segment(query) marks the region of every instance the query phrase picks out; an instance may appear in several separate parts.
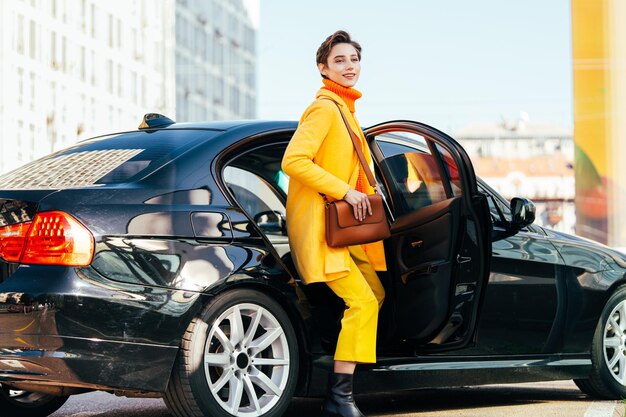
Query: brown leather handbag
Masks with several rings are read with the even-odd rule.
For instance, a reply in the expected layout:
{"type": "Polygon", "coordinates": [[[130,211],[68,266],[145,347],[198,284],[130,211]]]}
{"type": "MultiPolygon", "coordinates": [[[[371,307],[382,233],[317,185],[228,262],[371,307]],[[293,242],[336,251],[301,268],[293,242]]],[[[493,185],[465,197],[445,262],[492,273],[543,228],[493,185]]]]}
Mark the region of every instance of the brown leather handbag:
{"type": "MultiPolygon", "coordinates": [[[[390,230],[386,217],[382,198],[380,194],[376,193],[367,196],[371,204],[372,215],[367,215],[363,221],[355,219],[352,206],[344,200],[330,201],[324,196],[326,207],[326,240],[328,245],[332,247],[343,247],[374,242],[390,237],[390,230]]],[[[360,162],[371,186],[376,190],[376,182],[359,144],[359,140],[349,125],[339,105],[335,102],[347,128],[360,162]]]]}

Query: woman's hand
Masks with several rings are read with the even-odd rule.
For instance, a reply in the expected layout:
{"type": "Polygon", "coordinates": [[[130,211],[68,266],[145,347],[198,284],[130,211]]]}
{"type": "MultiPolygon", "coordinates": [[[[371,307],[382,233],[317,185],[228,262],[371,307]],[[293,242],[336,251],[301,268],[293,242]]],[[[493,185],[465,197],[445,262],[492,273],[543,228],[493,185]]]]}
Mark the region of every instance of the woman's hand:
{"type": "Polygon", "coordinates": [[[350,188],[344,197],[344,200],[350,204],[353,208],[355,219],[362,221],[364,220],[367,214],[372,215],[372,211],[369,199],[368,200],[367,195],[358,191],[350,188]]]}

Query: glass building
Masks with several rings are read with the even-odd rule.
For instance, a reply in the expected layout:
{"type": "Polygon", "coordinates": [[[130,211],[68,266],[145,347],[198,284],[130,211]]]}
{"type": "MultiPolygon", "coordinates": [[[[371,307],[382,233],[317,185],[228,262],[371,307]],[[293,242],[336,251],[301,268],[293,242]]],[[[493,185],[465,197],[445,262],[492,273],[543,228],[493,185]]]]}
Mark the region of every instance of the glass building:
{"type": "Polygon", "coordinates": [[[246,118],[250,119],[256,117],[256,91],[255,70],[256,64],[254,3],[237,0],[176,0],[176,91],[177,121],[192,121],[220,119],[246,118]]]}

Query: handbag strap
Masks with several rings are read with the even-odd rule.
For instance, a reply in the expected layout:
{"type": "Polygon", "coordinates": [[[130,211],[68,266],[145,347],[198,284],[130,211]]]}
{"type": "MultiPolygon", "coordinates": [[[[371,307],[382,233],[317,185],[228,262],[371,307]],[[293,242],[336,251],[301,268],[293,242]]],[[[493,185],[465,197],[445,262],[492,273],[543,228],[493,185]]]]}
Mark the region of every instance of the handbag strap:
{"type": "Polygon", "coordinates": [[[360,140],[351,128],[345,116],[341,110],[338,103],[334,100],[330,98],[321,98],[332,101],[337,107],[347,129],[349,133],[354,146],[356,152],[364,171],[367,177],[369,184],[375,189],[377,188],[375,179],[367,162],[364,155],[360,145],[360,140]]]}

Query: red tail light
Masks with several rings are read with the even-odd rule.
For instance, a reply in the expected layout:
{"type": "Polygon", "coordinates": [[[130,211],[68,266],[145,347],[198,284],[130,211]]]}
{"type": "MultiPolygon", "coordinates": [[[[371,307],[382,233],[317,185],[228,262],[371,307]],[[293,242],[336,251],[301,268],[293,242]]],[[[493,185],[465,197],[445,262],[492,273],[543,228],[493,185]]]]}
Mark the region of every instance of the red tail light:
{"type": "Polygon", "coordinates": [[[29,264],[39,264],[69,266],[85,266],[90,264],[93,256],[94,248],[94,240],[91,232],[69,214],[59,211],[37,213],[32,222],[14,226],[10,226],[0,229],[0,256],[8,261],[29,264]]]}
{"type": "Polygon", "coordinates": [[[20,256],[23,250],[26,240],[27,233],[31,224],[30,222],[12,225],[0,228],[0,258],[4,259],[9,262],[19,262],[20,256]]]}

